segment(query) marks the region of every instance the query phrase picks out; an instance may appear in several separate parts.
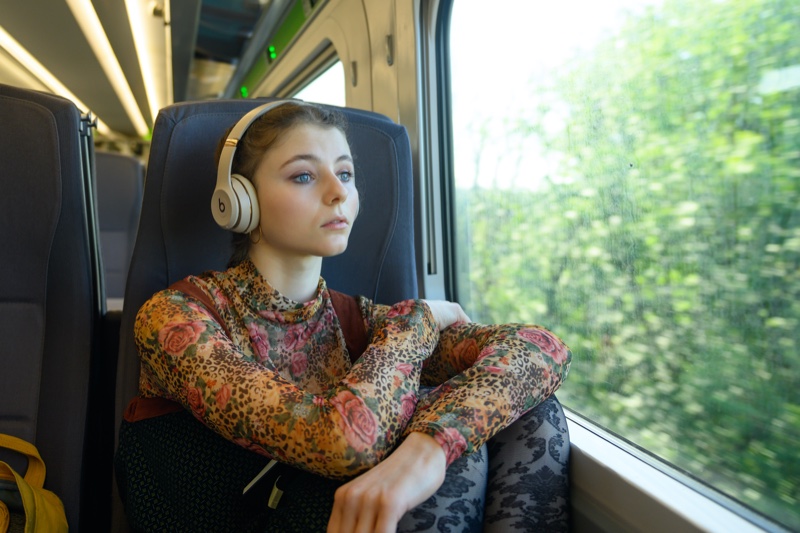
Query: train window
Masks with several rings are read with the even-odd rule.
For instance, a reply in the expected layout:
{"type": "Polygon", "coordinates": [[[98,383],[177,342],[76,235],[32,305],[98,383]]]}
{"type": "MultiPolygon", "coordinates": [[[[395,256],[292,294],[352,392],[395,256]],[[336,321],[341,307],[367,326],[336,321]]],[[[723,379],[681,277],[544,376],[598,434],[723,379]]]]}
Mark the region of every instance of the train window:
{"type": "Polygon", "coordinates": [[[710,496],[717,490],[793,529],[800,529],[800,247],[800,15],[800,3],[777,0],[633,0],[538,2],[507,0],[501,9],[488,9],[482,2],[452,2],[449,29],[455,260],[455,294],[473,319],[488,322],[538,322],[563,336],[576,354],[570,376],[558,395],[563,404],[707,484],[710,496]]]}
{"type": "Polygon", "coordinates": [[[344,69],[340,61],[337,61],[297,93],[293,97],[311,102],[334,105],[342,107],[346,106],[345,91],[345,84],[344,69]]]}

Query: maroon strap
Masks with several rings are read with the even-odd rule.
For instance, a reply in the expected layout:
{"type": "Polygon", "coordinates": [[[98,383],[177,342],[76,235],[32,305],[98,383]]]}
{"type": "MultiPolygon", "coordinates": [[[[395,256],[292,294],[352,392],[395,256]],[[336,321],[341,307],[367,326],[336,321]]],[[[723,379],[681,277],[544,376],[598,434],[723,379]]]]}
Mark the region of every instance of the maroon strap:
{"type": "Polygon", "coordinates": [[[334,290],[329,290],[333,306],[340,323],[352,364],[361,356],[368,346],[368,341],[367,334],[357,299],[353,296],[344,294],[334,290]]]}
{"type": "Polygon", "coordinates": [[[230,333],[227,329],[212,300],[208,294],[199,287],[185,279],[182,279],[169,286],[168,289],[179,291],[200,301],[204,306],[230,337],[230,333]]]}
{"type": "Polygon", "coordinates": [[[128,422],[135,422],[180,411],[184,409],[180,403],[160,397],[150,397],[148,398],[137,396],[130,401],[123,414],[124,420],[128,422]]]}

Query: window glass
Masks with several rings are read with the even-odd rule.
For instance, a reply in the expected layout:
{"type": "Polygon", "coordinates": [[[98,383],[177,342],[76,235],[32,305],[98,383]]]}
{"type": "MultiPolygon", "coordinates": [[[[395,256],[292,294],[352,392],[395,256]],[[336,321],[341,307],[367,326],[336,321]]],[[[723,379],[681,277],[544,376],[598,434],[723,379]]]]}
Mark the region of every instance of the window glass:
{"type": "Polygon", "coordinates": [[[526,322],[542,324],[562,336],[575,353],[571,374],[558,394],[562,403],[740,501],[796,530],[800,525],[800,127],[800,2],[784,0],[564,0],[556,3],[507,0],[488,9],[482,1],[453,1],[450,40],[453,123],[457,296],[472,319],[485,322],[526,322]]]}
{"type": "Polygon", "coordinates": [[[334,64],[294,95],[294,97],[310,102],[317,103],[334,105],[342,107],[346,106],[345,95],[345,85],[344,70],[341,62],[338,61],[334,64]]]}

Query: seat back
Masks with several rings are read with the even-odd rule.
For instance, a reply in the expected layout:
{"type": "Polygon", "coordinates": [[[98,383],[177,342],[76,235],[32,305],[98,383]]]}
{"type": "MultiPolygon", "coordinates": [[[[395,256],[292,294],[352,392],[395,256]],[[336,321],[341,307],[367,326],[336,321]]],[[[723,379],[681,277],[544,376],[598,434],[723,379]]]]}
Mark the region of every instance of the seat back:
{"type": "Polygon", "coordinates": [[[129,265],[133,250],[142,202],[145,172],[143,163],[135,157],[116,153],[97,151],[95,157],[97,192],[97,208],[106,297],[110,309],[121,309],[129,265]]]}
{"type": "MultiPolygon", "coordinates": [[[[210,201],[216,182],[215,148],[224,131],[251,109],[268,101],[252,100],[221,100],[177,104],[161,109],[154,128],[139,227],[129,270],[120,331],[120,350],[117,374],[117,428],[126,403],[138,392],[139,362],[133,338],[133,325],[137,311],[154,293],[187,276],[211,269],[225,269],[231,253],[231,233],[222,229],[215,223],[210,210],[210,201]]],[[[361,198],[361,209],[345,253],[323,261],[323,274],[330,287],[346,293],[364,295],[385,304],[417,296],[413,232],[413,187],[410,146],[406,130],[382,115],[353,109],[340,109],[348,119],[348,137],[355,160],[355,172],[361,198]]],[[[114,523],[119,524],[119,511],[115,509],[114,523]]]]}
{"type": "MultiPolygon", "coordinates": [[[[2,164],[2,193],[0,199],[0,355],[0,431],[35,443],[47,466],[46,486],[63,500],[71,531],[82,530],[81,496],[85,493],[85,438],[94,329],[99,315],[90,222],[87,206],[90,184],[86,179],[90,174],[86,123],[73,103],[57,96],[0,85],[0,160],[2,164]]],[[[2,457],[23,472],[27,466],[17,458],[2,457]]]]}

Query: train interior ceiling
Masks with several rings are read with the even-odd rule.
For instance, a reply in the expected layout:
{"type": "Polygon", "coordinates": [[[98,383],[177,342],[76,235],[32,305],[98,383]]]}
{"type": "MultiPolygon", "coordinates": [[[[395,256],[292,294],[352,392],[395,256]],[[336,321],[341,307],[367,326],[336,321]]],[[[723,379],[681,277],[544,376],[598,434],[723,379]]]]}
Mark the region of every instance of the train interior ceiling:
{"type": "MultiPolygon", "coordinates": [[[[415,180],[430,179],[432,165],[439,163],[433,140],[441,131],[422,116],[443,116],[429,87],[436,71],[425,62],[434,57],[432,42],[423,42],[433,31],[438,0],[129,0],[38,0],[0,2],[0,84],[64,96],[92,120],[93,165],[97,172],[120,172],[133,177],[126,199],[140,202],[153,129],[158,110],[176,102],[293,95],[339,58],[345,68],[344,104],[381,113],[406,126],[412,145],[415,180]],[[344,36],[349,31],[366,33],[368,27],[374,35],[359,39],[344,36]]],[[[785,531],[783,526],[703,484],[696,477],[643,453],[630,443],[606,431],[567,406],[571,447],[571,502],[573,530],[591,532],[638,531],[785,531]]],[[[104,213],[103,183],[96,183],[98,224],[115,217],[125,219],[98,236],[106,270],[97,336],[91,379],[104,383],[91,391],[85,455],[98,465],[83,481],[95,491],[82,503],[84,531],[103,531],[112,521],[112,465],[114,442],[116,360],[107,356],[118,351],[126,266],[133,249],[138,212],[104,213]]],[[[430,264],[445,264],[441,222],[429,219],[440,215],[440,207],[428,208],[447,195],[444,184],[415,183],[420,221],[417,240],[420,288],[423,296],[441,299],[449,295],[446,278],[430,264]],[[426,248],[438,238],[438,249],[426,248]]]]}
{"type": "Polygon", "coordinates": [[[240,88],[235,84],[254,64],[247,49],[258,45],[256,37],[270,34],[286,16],[289,2],[244,0],[194,0],[105,2],[46,0],[37,2],[4,2],[0,7],[3,46],[0,50],[0,83],[49,92],[56,83],[68,89],[81,108],[90,110],[101,122],[96,134],[100,142],[147,139],[159,109],[168,103],[230,97],[240,88]]]}

